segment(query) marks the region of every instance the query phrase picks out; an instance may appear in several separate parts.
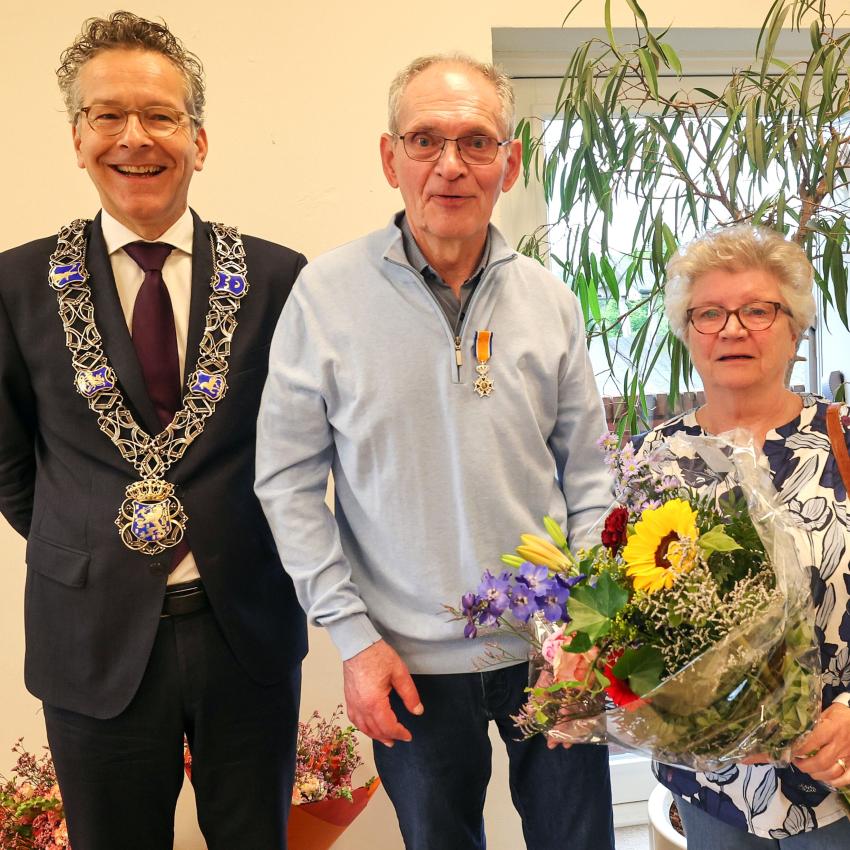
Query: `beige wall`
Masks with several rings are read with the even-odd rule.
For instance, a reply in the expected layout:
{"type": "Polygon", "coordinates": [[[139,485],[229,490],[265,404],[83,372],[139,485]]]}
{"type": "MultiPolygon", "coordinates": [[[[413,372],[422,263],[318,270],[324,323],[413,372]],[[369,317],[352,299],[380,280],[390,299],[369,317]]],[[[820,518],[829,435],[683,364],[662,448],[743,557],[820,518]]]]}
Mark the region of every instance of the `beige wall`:
{"type": "MultiPolygon", "coordinates": [[[[195,0],[164,0],[132,6],[139,15],[162,16],[206,63],[209,89],[208,123],[210,151],[205,170],[196,177],[190,199],[203,216],[232,223],[248,232],[296,247],[310,256],[385,223],[399,201],[383,181],[377,154],[377,138],[385,126],[385,89],[394,71],[416,54],[458,48],[483,58],[489,58],[491,26],[558,26],[571,2],[491,0],[487,3],[430,0],[427,15],[416,15],[401,0],[280,2],[249,0],[229,4],[195,0]]],[[[74,0],[6,4],[0,29],[0,101],[5,118],[2,142],[2,206],[0,210],[0,250],[52,232],[72,218],[94,214],[98,202],[85,174],[77,169],[53,73],[60,50],[71,40],[84,17],[109,11],[109,6],[74,0]]],[[[44,742],[37,702],[22,687],[22,599],[24,572],[22,541],[0,520],[0,765],[0,772],[12,765],[7,749],[22,734],[31,748],[44,742]]],[[[643,5],[656,25],[703,26],[758,26],[769,1],[714,0],[712,4],[686,4],[676,0],[647,0],[643,5]]],[[[312,633],[312,651],[305,667],[303,707],[330,710],[341,697],[338,659],[324,634],[312,633]]],[[[342,850],[395,850],[402,847],[383,792],[337,846],[342,850]]],[[[522,844],[507,794],[503,760],[497,758],[488,815],[493,850],[515,850],[522,844]]],[[[189,801],[182,800],[177,846],[183,850],[203,847],[194,834],[189,801]]],[[[586,0],[573,25],[602,26],[602,0],[586,0]]],[[[630,25],[624,0],[615,0],[615,25],[630,25]]]]}

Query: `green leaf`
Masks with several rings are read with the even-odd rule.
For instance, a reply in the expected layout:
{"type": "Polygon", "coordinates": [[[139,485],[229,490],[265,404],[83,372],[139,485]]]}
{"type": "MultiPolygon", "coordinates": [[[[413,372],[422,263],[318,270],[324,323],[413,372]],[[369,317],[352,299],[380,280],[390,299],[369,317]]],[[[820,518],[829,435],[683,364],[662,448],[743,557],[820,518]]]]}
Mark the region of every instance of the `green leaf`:
{"type": "Polygon", "coordinates": [[[654,59],[647,48],[638,48],[636,51],[648,90],[654,100],[658,101],[658,83],[657,72],[654,59]]]}
{"type": "Polygon", "coordinates": [[[821,64],[823,50],[820,48],[808,60],[799,95],[800,105],[799,114],[802,119],[809,111],[809,98],[811,86],[815,74],[821,64]]]}
{"type": "Polygon", "coordinates": [[[762,62],[760,83],[763,85],[765,77],[767,76],[768,68],[771,62],[777,41],[785,20],[790,10],[791,6],[782,6],[774,16],[769,28],[762,62]]]}
{"type": "Polygon", "coordinates": [[[604,12],[605,26],[608,38],[608,43],[615,55],[621,56],[616,44],[613,31],[611,15],[611,0],[605,0],[604,12]]]}
{"type": "Polygon", "coordinates": [[[818,20],[813,20],[810,25],[809,33],[810,35],[810,39],[813,51],[815,51],[821,46],[821,32],[818,20]]]}
{"type": "Polygon", "coordinates": [[[568,652],[576,654],[586,652],[591,649],[593,643],[586,633],[582,632],[577,632],[574,636],[569,644],[562,644],[562,650],[568,652]]]}
{"type": "Polygon", "coordinates": [[[831,141],[828,150],[827,161],[824,172],[824,176],[826,191],[829,195],[833,192],[835,183],[837,156],[838,158],[839,148],[841,140],[840,136],[836,134],[831,141]]]}
{"type": "Polygon", "coordinates": [[[679,58],[672,46],[667,43],[661,43],[660,46],[665,58],[666,63],[678,76],[682,76],[682,66],[679,58]]]}
{"type": "Polygon", "coordinates": [[[649,646],[643,646],[636,649],[626,649],[614,667],[612,671],[617,678],[627,680],[632,691],[640,697],[652,690],[660,683],[664,665],[663,655],[657,648],[649,646]]]}
{"type": "Polygon", "coordinates": [[[698,546],[708,554],[715,552],[728,552],[743,549],[738,543],[724,531],[724,526],[720,523],[698,537],[698,546]]]}
{"type": "Polygon", "coordinates": [[[573,588],[568,603],[568,612],[571,618],[570,627],[576,631],[585,633],[591,641],[609,632],[613,618],[625,605],[628,599],[628,591],[621,587],[606,573],[601,573],[595,586],[584,584],[573,588]]]}
{"type": "Polygon", "coordinates": [[[627,0],[627,4],[634,14],[640,21],[643,26],[644,30],[648,30],[649,24],[645,13],[635,0],[627,0]]]}
{"type": "Polygon", "coordinates": [[[600,266],[604,282],[608,293],[615,302],[619,301],[620,295],[619,283],[617,279],[616,273],[610,262],[607,255],[603,254],[600,259],[600,266]]]}

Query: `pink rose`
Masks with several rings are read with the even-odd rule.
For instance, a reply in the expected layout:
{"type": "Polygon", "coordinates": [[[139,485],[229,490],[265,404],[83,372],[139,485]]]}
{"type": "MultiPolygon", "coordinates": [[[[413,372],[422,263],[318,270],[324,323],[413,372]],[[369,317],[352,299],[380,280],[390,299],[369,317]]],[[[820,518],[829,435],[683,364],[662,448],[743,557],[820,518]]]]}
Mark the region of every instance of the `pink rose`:
{"type": "Polygon", "coordinates": [[[547,663],[554,666],[557,656],[562,653],[561,647],[568,639],[564,632],[565,625],[560,625],[543,643],[541,649],[542,656],[547,663]]]}
{"type": "Polygon", "coordinates": [[[552,663],[553,669],[553,674],[555,681],[571,681],[584,682],[588,675],[595,660],[599,653],[599,649],[595,646],[583,653],[566,652],[563,648],[571,642],[572,636],[567,636],[558,645],[555,658],[552,663]]]}

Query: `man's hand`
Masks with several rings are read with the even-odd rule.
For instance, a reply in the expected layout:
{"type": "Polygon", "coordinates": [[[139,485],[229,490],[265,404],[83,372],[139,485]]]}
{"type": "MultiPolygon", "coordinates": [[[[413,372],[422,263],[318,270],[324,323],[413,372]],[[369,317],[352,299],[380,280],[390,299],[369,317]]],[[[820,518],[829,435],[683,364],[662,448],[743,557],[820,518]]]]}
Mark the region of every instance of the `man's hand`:
{"type": "Polygon", "coordinates": [[[348,716],[352,723],[363,733],[389,747],[393,746],[395,740],[410,741],[413,736],[398,720],[389,703],[389,694],[394,689],[399,695],[408,711],[420,716],[424,711],[416,688],[405,664],[394,650],[385,641],[380,640],[343,663],[344,691],[348,716]]]}
{"type": "Polygon", "coordinates": [[[850,787],[850,708],[840,704],[833,704],[826,708],[812,731],[794,750],[793,764],[816,780],[825,782],[834,787],[850,787]]]}

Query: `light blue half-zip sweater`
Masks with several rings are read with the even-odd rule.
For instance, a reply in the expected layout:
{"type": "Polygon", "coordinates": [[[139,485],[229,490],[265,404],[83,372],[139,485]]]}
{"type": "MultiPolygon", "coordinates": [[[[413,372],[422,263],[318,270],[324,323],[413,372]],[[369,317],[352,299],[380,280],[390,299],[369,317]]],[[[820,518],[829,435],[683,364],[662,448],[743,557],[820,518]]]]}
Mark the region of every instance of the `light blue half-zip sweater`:
{"type": "MultiPolygon", "coordinates": [[[[501,571],[500,554],[514,550],[521,532],[543,533],[542,517],[548,513],[566,528],[572,548],[589,542],[588,531],[609,505],[611,481],[595,443],[606,426],[586,348],[580,308],[571,290],[537,263],[515,253],[492,227],[490,261],[468,305],[465,321],[457,339],[432,293],[407,261],[395,217],[388,227],[320,256],[302,271],[284,308],[271,346],[269,373],[259,414],[256,489],[301,603],[313,624],[327,628],[345,661],[383,636],[415,673],[460,673],[477,669],[487,648],[484,641],[463,639],[463,623],[450,621],[443,604],[459,606],[462,593],[477,589],[483,570],[501,571]],[[481,398],[473,389],[475,377],[474,331],[491,330],[493,395],[481,398]],[[323,502],[330,470],[335,482],[335,512],[323,502]]],[[[504,652],[496,667],[524,659],[525,642],[504,631],[486,638],[504,652]]]]}

